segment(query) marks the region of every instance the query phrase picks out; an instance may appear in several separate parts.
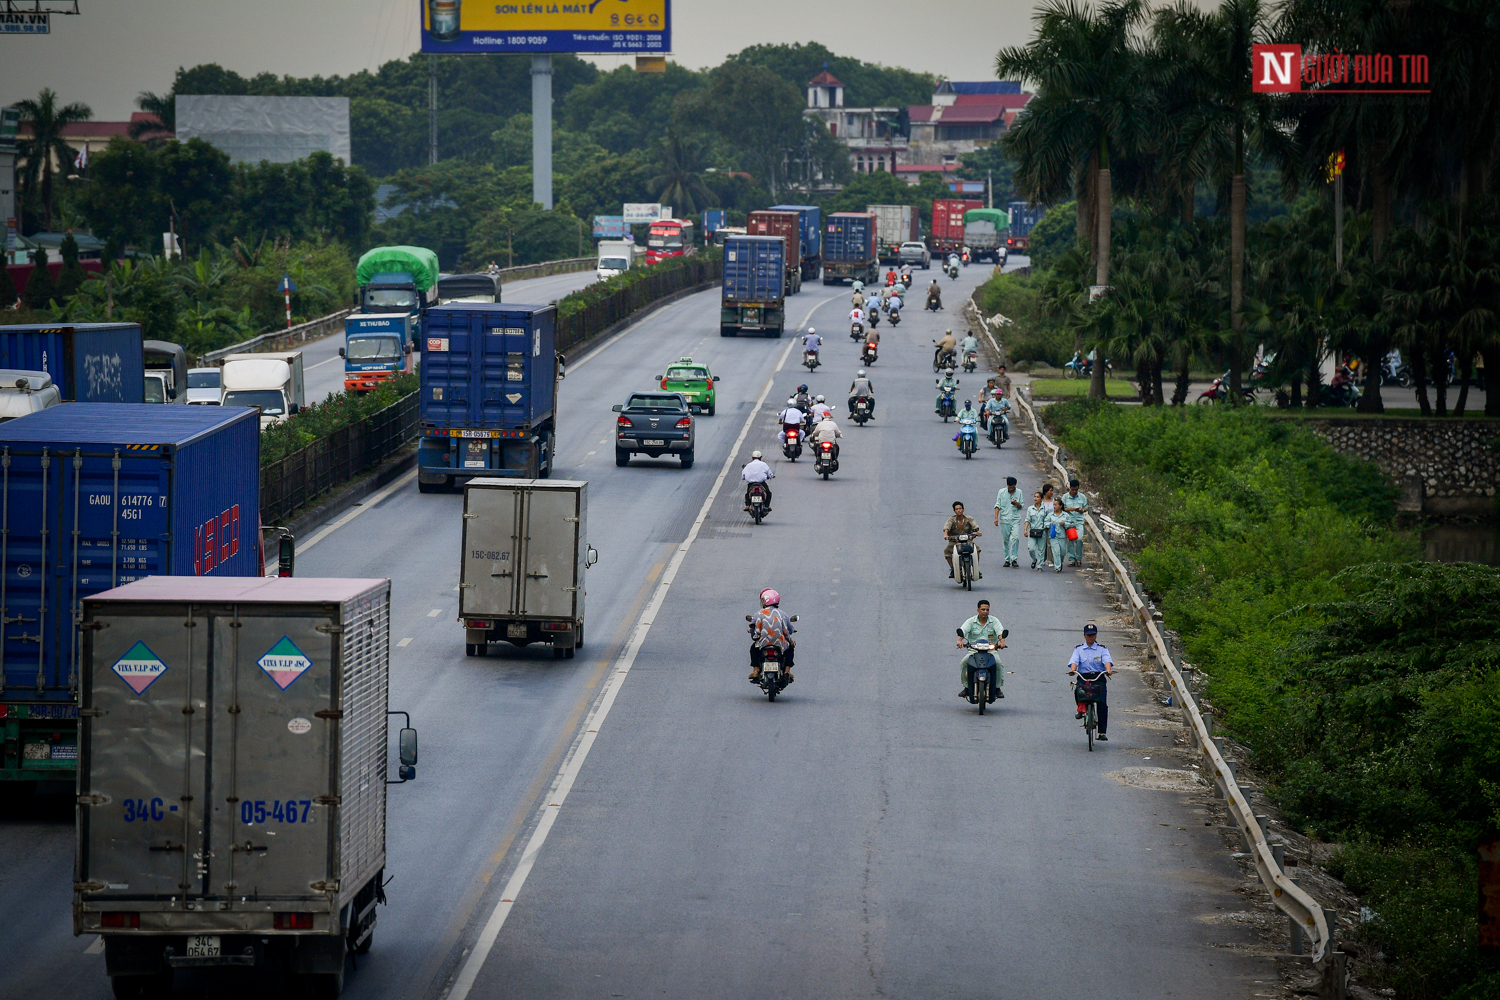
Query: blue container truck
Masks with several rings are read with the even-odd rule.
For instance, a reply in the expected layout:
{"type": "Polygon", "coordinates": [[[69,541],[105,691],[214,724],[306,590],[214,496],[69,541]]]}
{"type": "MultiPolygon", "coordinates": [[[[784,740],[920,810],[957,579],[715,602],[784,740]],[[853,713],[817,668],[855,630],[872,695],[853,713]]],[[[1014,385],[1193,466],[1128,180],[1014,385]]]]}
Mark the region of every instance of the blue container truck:
{"type": "Polygon", "coordinates": [[[1046,212],[1046,206],[1031,205],[1023,201],[1012,201],[1009,205],[1009,233],[1005,243],[1009,252],[1026,253],[1029,247],[1029,233],[1046,212]]]}
{"type": "Polygon", "coordinates": [[[746,333],[779,338],[785,329],[786,240],[779,236],[735,235],[725,239],[720,332],[724,338],[746,333]]]}
{"type": "Polygon", "coordinates": [[[384,382],[412,368],[411,330],[413,318],[407,313],[387,313],[383,314],[352,314],[345,318],[345,345],[339,352],[345,361],[345,391],[361,393],[376,389],[384,382]]]}
{"type": "Polygon", "coordinates": [[[812,280],[820,277],[822,262],[822,215],[820,206],[798,205],[774,205],[769,208],[774,211],[794,211],[799,213],[800,230],[801,276],[804,281],[812,280]]]}
{"type": "Polygon", "coordinates": [[[555,351],[556,306],[552,305],[453,303],[430,309],[425,318],[420,383],[418,486],[423,494],[452,489],[474,476],[547,478],[552,471],[557,385],[565,359],[555,351]]]}
{"type": "MultiPolygon", "coordinates": [[[[76,626],[84,598],[146,576],[258,576],[262,571],[259,523],[259,420],[250,408],[91,403],[56,406],[0,426],[0,505],[7,529],[0,538],[0,781],[73,780],[77,762],[77,725],[81,643],[76,626]]],[[[132,687],[167,669],[146,651],[137,673],[120,672],[121,682],[132,687]]]]}
{"type": "Polygon", "coordinates": [[[825,226],[823,264],[825,285],[857,280],[872,284],[878,281],[877,220],[872,213],[831,213],[825,226]]]}
{"type": "Polygon", "coordinates": [[[131,323],[81,323],[77,324],[22,325],[0,326],[0,368],[48,372],[59,389],[62,400],[67,402],[142,403],[145,392],[143,337],[140,325],[131,323]]]}

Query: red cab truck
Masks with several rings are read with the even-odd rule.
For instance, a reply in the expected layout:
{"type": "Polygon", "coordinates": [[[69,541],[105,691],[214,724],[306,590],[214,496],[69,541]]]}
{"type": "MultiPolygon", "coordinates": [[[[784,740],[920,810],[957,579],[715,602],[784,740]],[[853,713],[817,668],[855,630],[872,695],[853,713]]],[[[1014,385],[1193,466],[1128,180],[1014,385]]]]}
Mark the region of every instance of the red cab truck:
{"type": "Polygon", "coordinates": [[[964,238],[965,212],[983,207],[983,202],[976,199],[937,199],[933,201],[931,232],[928,245],[934,256],[962,250],[964,238]]]}

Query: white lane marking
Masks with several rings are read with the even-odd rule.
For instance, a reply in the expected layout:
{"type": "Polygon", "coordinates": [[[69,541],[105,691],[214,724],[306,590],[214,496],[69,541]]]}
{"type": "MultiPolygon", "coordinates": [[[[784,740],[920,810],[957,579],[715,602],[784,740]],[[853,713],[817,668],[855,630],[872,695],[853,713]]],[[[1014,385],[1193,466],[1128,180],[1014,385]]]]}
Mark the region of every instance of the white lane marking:
{"type": "Polygon", "coordinates": [[[85,949],[84,954],[89,955],[101,954],[105,949],[105,943],[102,935],[97,935],[92,943],[85,949]]]}
{"type": "Polygon", "coordinates": [[[413,637],[407,637],[402,639],[396,644],[398,648],[403,648],[409,645],[413,641],[413,637]]]}
{"type": "MultiPolygon", "coordinates": [[[[357,506],[334,522],[321,529],[305,541],[298,543],[296,550],[299,555],[315,545],[332,533],[363,513],[373,508],[391,494],[416,478],[417,471],[413,469],[361,502],[361,506],[357,506]]],[[[275,575],[274,571],[267,575],[275,575]]]]}
{"type": "MultiPolygon", "coordinates": [[[[774,374],[781,371],[797,340],[789,341],[741,430],[684,541],[678,547],[661,578],[599,700],[584,722],[583,732],[563,762],[550,789],[537,826],[517,866],[448,993],[447,1000],[466,1000],[541,850],[602,726],[687,554],[700,531],[774,383],[774,374]]],[[[831,299],[810,308],[803,321],[804,326],[814,311],[831,299]]]]}
{"type": "Polygon", "coordinates": [[[427,617],[432,618],[437,617],[442,614],[442,608],[434,608],[428,613],[427,617]]]}
{"type": "Polygon", "coordinates": [[[333,357],[325,360],[305,367],[305,370],[309,371],[335,361],[342,361],[344,359],[336,355],[333,357]]]}

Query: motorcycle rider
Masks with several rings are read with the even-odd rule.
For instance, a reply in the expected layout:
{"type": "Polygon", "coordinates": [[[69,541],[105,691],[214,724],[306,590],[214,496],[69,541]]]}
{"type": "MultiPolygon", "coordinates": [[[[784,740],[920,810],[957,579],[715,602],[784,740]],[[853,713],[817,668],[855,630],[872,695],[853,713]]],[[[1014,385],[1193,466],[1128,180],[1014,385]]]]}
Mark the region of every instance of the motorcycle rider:
{"type": "Polygon", "coordinates": [[[902,297],[900,291],[893,291],[889,304],[888,313],[894,323],[898,316],[903,304],[902,297]]]}
{"type": "Polygon", "coordinates": [[[935,403],[935,411],[941,416],[944,390],[956,390],[960,383],[958,379],[954,378],[953,368],[946,368],[942,378],[936,381],[939,393],[935,403]]]}
{"type": "Polygon", "coordinates": [[[893,293],[891,285],[887,284],[881,288],[879,293],[880,297],[880,307],[882,311],[888,310],[890,299],[893,293]]]}
{"type": "Polygon", "coordinates": [[[873,417],[875,402],[873,383],[867,377],[865,369],[860,369],[850,386],[848,402],[851,420],[853,418],[856,399],[863,395],[868,401],[870,417],[873,417]]]}
{"type": "Polygon", "coordinates": [[[840,450],[838,440],[842,438],[842,432],[832,417],[831,412],[827,412],[814,427],[811,437],[816,453],[823,442],[833,442],[832,458],[837,461],[840,450]]]}
{"type": "Polygon", "coordinates": [[[1017,486],[1017,479],[1012,476],[1006,478],[1006,488],[998,492],[995,505],[995,525],[1002,528],[1002,534],[1004,558],[1003,567],[1017,567],[1022,526],[1026,512],[1023,495],[1017,486]]]}
{"type": "MultiPolygon", "coordinates": [[[[961,634],[957,639],[957,646],[962,649],[969,642],[994,643],[999,650],[1007,647],[1001,634],[1003,627],[1000,621],[990,617],[990,601],[982,599],[977,602],[977,614],[966,621],[960,627],[961,634]]],[[[967,650],[960,663],[962,687],[959,696],[967,699],[971,698],[972,672],[975,666],[975,651],[967,650]]],[[[1002,687],[1003,673],[997,657],[993,681],[993,698],[1004,698],[1002,687]]]]}
{"type": "Polygon", "coordinates": [[[851,296],[851,305],[857,309],[863,309],[866,301],[862,291],[856,289],[851,296]]]}
{"type": "Polygon", "coordinates": [[[765,648],[773,645],[782,653],[783,680],[787,685],[793,682],[792,670],[796,643],[792,636],[796,631],[795,626],[780,608],[780,595],[774,589],[766,588],[761,591],[759,597],[761,607],[750,623],[747,630],[753,638],[750,652],[752,669],[749,678],[752,683],[759,681],[765,648]]]}
{"type": "Polygon", "coordinates": [[[976,337],[970,331],[958,344],[961,359],[966,361],[969,354],[973,353],[977,356],[979,348],[979,343],[976,337]]]}
{"type": "Polygon", "coordinates": [[[819,394],[816,399],[810,411],[811,423],[817,423],[827,419],[831,419],[832,409],[826,402],[825,395],[819,394]]]}
{"type": "Polygon", "coordinates": [[[781,423],[782,427],[779,437],[781,443],[785,445],[787,441],[787,431],[800,428],[804,420],[804,413],[796,404],[796,398],[788,399],[786,408],[778,414],[778,418],[781,423]]]}
{"type": "Polygon", "coordinates": [[[814,328],[809,327],[806,333],[803,335],[802,340],[804,351],[812,353],[816,358],[819,354],[821,343],[821,338],[816,332],[814,328]]]}
{"type": "Polygon", "coordinates": [[[850,310],[849,318],[852,336],[857,328],[859,335],[863,335],[865,329],[866,315],[864,310],[857,306],[850,310]]]}
{"type": "Polygon", "coordinates": [[[938,310],[942,308],[941,293],[939,284],[936,279],[933,279],[927,291],[927,299],[930,307],[935,300],[938,310]]]}
{"type": "Polygon", "coordinates": [[[1008,415],[1011,407],[1008,400],[1003,393],[997,391],[982,405],[987,424],[997,420],[1001,421],[1004,430],[1001,436],[1002,441],[1009,436],[1009,424],[1008,415]]]}
{"type": "Polygon", "coordinates": [[[794,403],[799,410],[805,412],[811,407],[812,401],[807,384],[803,383],[798,386],[794,399],[794,403]]]}
{"type": "Polygon", "coordinates": [[[765,502],[764,510],[769,513],[772,496],[768,480],[774,477],[774,472],[770,466],[764,462],[761,451],[756,450],[752,452],[752,460],[742,468],[742,480],[746,485],[744,511],[750,511],[749,494],[750,485],[758,483],[763,485],[765,490],[765,502]]]}
{"type": "Polygon", "coordinates": [[[893,268],[887,271],[885,284],[887,288],[893,286],[897,277],[897,271],[893,268]]]}
{"type": "Polygon", "coordinates": [[[979,412],[973,409],[971,400],[965,400],[963,407],[956,413],[956,421],[959,429],[955,433],[953,439],[955,446],[961,449],[962,428],[965,421],[970,421],[977,426],[979,419],[979,412]]]}
{"type": "MultiPolygon", "coordinates": [[[[1083,673],[1102,673],[1097,705],[1098,727],[1096,739],[1107,742],[1106,734],[1108,713],[1107,704],[1107,678],[1113,674],[1112,656],[1107,648],[1096,642],[1097,626],[1091,623],[1084,627],[1084,643],[1076,646],[1069,660],[1067,673],[1071,676],[1083,673]]],[[[1085,703],[1077,702],[1075,718],[1082,719],[1085,713],[1085,703]]]]}
{"type": "Polygon", "coordinates": [[[960,261],[959,256],[956,252],[950,251],[950,252],[946,262],[947,269],[954,269],[958,268],[960,261]]]}
{"type": "Polygon", "coordinates": [[[949,359],[951,365],[951,358],[956,348],[956,342],[953,337],[951,329],[947,329],[941,340],[935,341],[934,364],[943,364],[945,357],[949,359]]]}
{"type": "MultiPolygon", "coordinates": [[[[953,556],[956,536],[960,534],[967,534],[971,536],[971,540],[980,537],[979,525],[973,519],[965,515],[963,502],[954,501],[952,505],[953,515],[945,523],[943,530],[945,541],[944,556],[950,568],[949,579],[954,578],[953,556]]],[[[979,570],[980,549],[976,541],[974,545],[974,566],[976,579],[982,579],[982,574],[979,570]]]]}

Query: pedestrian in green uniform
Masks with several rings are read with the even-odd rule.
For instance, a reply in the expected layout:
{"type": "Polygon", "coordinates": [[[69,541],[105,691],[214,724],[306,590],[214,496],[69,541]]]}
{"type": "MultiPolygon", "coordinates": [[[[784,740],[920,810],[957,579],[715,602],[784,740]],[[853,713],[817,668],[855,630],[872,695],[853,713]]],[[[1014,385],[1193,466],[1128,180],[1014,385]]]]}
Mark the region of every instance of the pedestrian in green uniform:
{"type": "Polygon", "coordinates": [[[1047,517],[1047,528],[1053,563],[1055,572],[1062,572],[1065,543],[1065,533],[1070,521],[1070,516],[1064,512],[1063,502],[1061,498],[1053,500],[1053,511],[1047,517]]]}
{"type": "Polygon", "coordinates": [[[1048,511],[1043,502],[1041,492],[1033,493],[1033,504],[1026,509],[1025,522],[1028,539],[1028,548],[1031,560],[1031,569],[1036,570],[1044,569],[1046,560],[1046,535],[1048,511]]]}
{"type": "Polygon", "coordinates": [[[1005,489],[998,492],[995,507],[995,525],[1002,527],[1003,555],[1005,567],[1017,567],[1022,523],[1025,515],[1024,496],[1017,487],[1016,477],[1007,477],[1005,489]]]}
{"type": "Polygon", "coordinates": [[[1061,496],[1060,501],[1069,517],[1068,527],[1075,529],[1077,538],[1070,540],[1065,539],[1069,565],[1082,567],[1083,537],[1085,529],[1085,518],[1088,508],[1088,497],[1079,490],[1079,481],[1075,478],[1070,478],[1068,491],[1061,496]]]}

